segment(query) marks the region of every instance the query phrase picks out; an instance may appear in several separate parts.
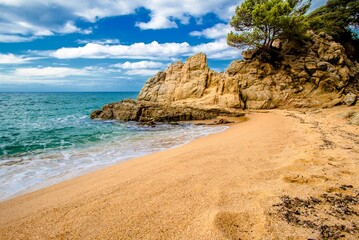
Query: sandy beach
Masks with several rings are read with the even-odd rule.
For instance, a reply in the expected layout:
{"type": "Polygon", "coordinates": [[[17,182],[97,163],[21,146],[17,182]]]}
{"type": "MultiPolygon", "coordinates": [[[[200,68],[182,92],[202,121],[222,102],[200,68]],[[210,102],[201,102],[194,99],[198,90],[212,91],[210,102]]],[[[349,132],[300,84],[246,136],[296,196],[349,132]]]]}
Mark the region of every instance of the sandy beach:
{"type": "Polygon", "coordinates": [[[258,112],[252,111],[247,114],[248,121],[232,125],[227,131],[201,138],[183,146],[135,159],[30,193],[0,203],[0,239],[307,239],[334,238],[340,233],[344,239],[357,239],[359,235],[359,204],[358,200],[359,180],[359,127],[348,123],[344,115],[350,111],[358,111],[359,107],[339,107],[331,109],[278,110],[258,112]]]}

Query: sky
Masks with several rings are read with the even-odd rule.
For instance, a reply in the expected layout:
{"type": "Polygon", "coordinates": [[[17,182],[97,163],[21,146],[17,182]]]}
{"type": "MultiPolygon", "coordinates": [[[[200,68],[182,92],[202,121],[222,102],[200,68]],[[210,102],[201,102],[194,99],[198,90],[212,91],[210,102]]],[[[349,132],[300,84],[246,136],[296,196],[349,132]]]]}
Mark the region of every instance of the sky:
{"type": "MultiPolygon", "coordinates": [[[[213,70],[224,71],[231,61],[241,58],[240,51],[226,45],[226,36],[230,29],[229,22],[237,6],[243,0],[183,0],[179,1],[167,0],[83,0],[79,1],[69,0],[0,0],[0,92],[44,92],[123,91],[139,91],[147,79],[161,70],[165,70],[172,62],[183,61],[190,56],[200,52],[207,54],[209,65],[213,70]]],[[[311,9],[314,9],[326,2],[326,0],[313,0],[311,9]]]]}

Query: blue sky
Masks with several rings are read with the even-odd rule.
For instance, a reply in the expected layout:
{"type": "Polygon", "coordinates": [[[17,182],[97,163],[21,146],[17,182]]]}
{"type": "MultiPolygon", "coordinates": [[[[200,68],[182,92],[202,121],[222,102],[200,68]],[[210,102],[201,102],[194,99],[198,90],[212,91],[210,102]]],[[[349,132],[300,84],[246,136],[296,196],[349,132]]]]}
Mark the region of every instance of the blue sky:
{"type": "MultiPolygon", "coordinates": [[[[166,0],[83,0],[79,1],[53,0],[0,0],[0,92],[37,91],[139,91],[146,80],[160,70],[164,70],[173,61],[183,61],[188,57],[201,51],[207,54],[211,68],[222,72],[232,60],[241,58],[239,51],[226,45],[225,36],[230,30],[228,23],[234,12],[235,6],[242,2],[237,0],[184,0],[180,1],[166,0]]],[[[326,0],[312,0],[312,9],[320,6],[326,0]]]]}

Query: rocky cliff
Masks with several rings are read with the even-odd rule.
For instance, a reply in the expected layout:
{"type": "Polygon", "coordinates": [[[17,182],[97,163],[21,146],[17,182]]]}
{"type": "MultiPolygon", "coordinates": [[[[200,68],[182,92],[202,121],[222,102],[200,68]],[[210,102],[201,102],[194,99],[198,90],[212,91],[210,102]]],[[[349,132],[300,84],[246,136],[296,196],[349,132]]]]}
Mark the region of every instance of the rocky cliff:
{"type": "Polygon", "coordinates": [[[243,54],[246,60],[233,61],[224,72],[218,73],[210,69],[207,64],[206,54],[200,53],[187,59],[185,63],[177,62],[169,66],[166,71],[157,73],[154,77],[150,78],[142,89],[136,101],[125,101],[105,106],[102,110],[97,111],[92,114],[92,118],[111,118],[123,120],[134,120],[138,121],[142,119],[168,120],[173,119],[186,120],[210,118],[219,114],[238,114],[238,110],[250,109],[292,108],[315,107],[331,107],[343,103],[354,104],[359,93],[359,64],[349,59],[345,54],[345,49],[339,44],[333,41],[331,37],[323,33],[318,35],[311,33],[311,40],[299,46],[293,42],[277,44],[279,54],[277,60],[273,63],[264,62],[255,57],[254,52],[247,52],[243,54]],[[178,113],[186,113],[186,117],[178,113]],[[179,115],[183,117],[174,117],[179,115]]]}

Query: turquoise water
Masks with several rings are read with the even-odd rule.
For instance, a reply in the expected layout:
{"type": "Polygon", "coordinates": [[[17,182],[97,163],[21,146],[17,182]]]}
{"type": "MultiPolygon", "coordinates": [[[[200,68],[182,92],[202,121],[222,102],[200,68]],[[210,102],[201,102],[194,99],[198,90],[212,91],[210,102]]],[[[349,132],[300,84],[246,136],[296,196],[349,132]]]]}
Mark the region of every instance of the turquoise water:
{"type": "Polygon", "coordinates": [[[25,156],[31,154],[37,154],[49,150],[60,150],[73,147],[78,147],[98,141],[102,139],[110,138],[114,135],[112,132],[124,131],[114,124],[104,124],[97,121],[91,121],[88,116],[95,109],[101,108],[104,104],[117,101],[126,98],[136,98],[137,93],[12,93],[0,93],[0,159],[6,157],[25,156]]]}
{"type": "Polygon", "coordinates": [[[183,124],[176,126],[163,124],[153,127],[140,126],[135,123],[123,123],[115,121],[105,121],[91,120],[89,116],[92,110],[101,108],[104,104],[121,100],[127,98],[136,98],[138,93],[0,93],[0,201],[20,193],[40,188],[80,174],[128,159],[144,155],[152,152],[159,151],[183,144],[193,139],[212,133],[225,130],[221,127],[196,126],[188,124],[183,124]]]}

